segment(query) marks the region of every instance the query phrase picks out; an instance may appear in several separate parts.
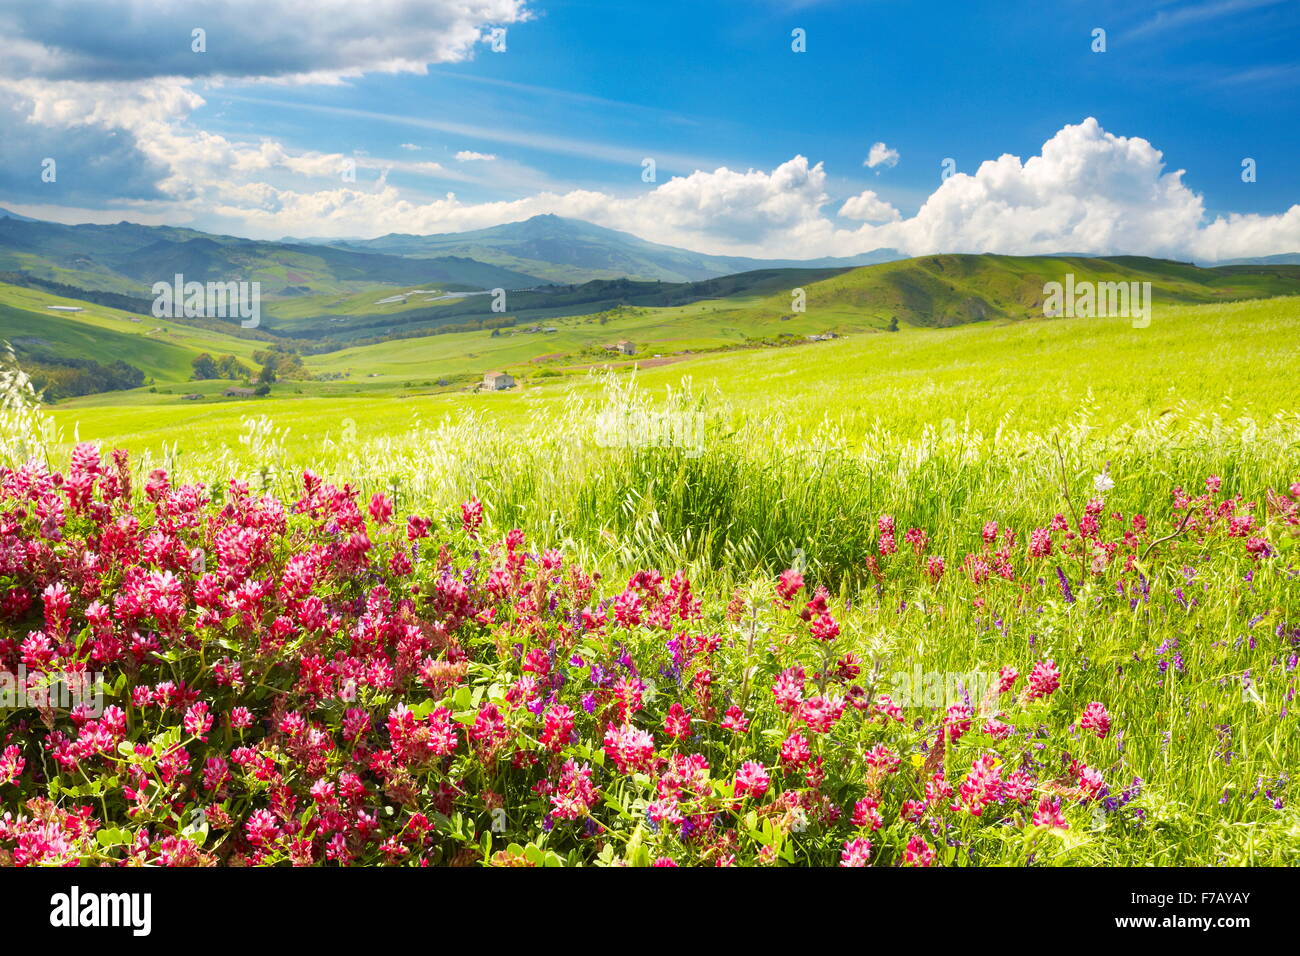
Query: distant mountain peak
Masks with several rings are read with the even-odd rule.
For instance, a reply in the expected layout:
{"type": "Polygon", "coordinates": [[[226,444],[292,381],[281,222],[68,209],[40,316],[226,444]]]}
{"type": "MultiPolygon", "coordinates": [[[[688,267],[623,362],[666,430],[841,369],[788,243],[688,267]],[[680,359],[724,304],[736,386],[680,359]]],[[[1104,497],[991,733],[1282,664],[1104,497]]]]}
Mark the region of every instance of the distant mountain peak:
{"type": "Polygon", "coordinates": [[[9,218],[21,222],[42,222],[40,220],[18,214],[4,208],[0,207],[0,218],[9,218]]]}

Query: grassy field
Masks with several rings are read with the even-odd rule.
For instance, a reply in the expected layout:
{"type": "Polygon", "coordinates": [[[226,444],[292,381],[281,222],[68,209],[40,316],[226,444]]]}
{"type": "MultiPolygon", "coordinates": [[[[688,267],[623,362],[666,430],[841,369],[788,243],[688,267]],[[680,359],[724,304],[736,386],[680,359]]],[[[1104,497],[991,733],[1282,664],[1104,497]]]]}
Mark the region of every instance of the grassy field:
{"type": "MultiPolygon", "coordinates": [[[[273,398],[379,396],[402,398],[471,389],[488,370],[508,370],[528,388],[612,362],[608,345],[624,338],[635,343],[638,362],[653,368],[658,358],[781,345],[805,347],[810,336],[1024,321],[1043,315],[1043,284],[1072,272],[1080,282],[1151,281],[1155,307],[1177,318],[1180,306],[1300,293],[1300,267],[1237,267],[1207,270],[1160,260],[984,256],[932,256],[850,270],[770,270],[696,283],[594,283],[580,288],[510,294],[508,313],[490,312],[490,296],[479,294],[446,299],[457,287],[444,283],[401,289],[375,286],[360,294],[271,297],[265,300],[262,335],[285,335],[289,347],[304,349],[308,378],[279,384],[273,398]],[[502,328],[423,334],[428,326],[462,327],[488,321],[515,323],[502,328]],[[422,334],[373,342],[367,338],[392,332],[392,322],[422,334]]],[[[74,404],[166,405],[196,391],[208,403],[231,382],[193,386],[190,363],[198,353],[233,354],[246,361],[265,342],[223,333],[221,327],[199,328],[64,299],[0,282],[0,336],[45,343],[45,348],[70,357],[99,356],[134,361],[149,378],[141,390],[84,398],[74,404]],[[53,313],[49,304],[82,304],[82,313],[53,313]]],[[[918,367],[931,371],[936,365],[917,355],[918,367]]],[[[791,358],[797,373],[803,358],[791,358]]],[[[898,346],[910,348],[905,334],[898,346]]]]}
{"type": "Polygon", "coordinates": [[[1110,460],[1120,499],[1145,500],[1155,486],[1192,485],[1211,472],[1257,487],[1284,486],[1297,463],[1297,411],[1292,383],[1300,362],[1294,334],[1300,299],[1275,300],[1166,308],[1147,329],[1134,329],[1124,320],[1051,320],[855,335],[828,342],[691,357],[647,369],[592,370],[501,393],[387,394],[322,396],[281,394],[271,400],[151,404],[143,392],[128,393],[133,404],[68,403],[50,411],[65,440],[93,437],[210,480],[227,473],[288,483],[304,467],[356,481],[368,489],[391,489],[408,505],[447,508],[476,491],[503,522],[527,522],[533,531],[620,566],[688,560],[742,574],[776,567],[798,548],[834,575],[861,574],[861,552],[871,535],[862,515],[878,509],[932,519],[959,536],[960,517],[1004,511],[1021,522],[1061,505],[1052,435],[1067,443],[1077,475],[1097,473],[1110,460]],[[642,419],[702,429],[704,455],[678,448],[612,447],[598,435],[598,422],[630,410],[642,419]],[[1190,351],[1215,356],[1216,375],[1186,358],[1190,351]]]}
{"type": "MultiPolygon", "coordinates": [[[[902,672],[981,673],[1052,658],[1062,669],[1062,691],[1050,709],[1027,710],[1005,759],[1037,767],[1028,739],[1050,732],[1050,746],[1101,771],[1109,802],[1070,804],[1070,825],[1046,843],[1014,827],[953,825],[943,862],[1032,864],[1296,864],[1300,830],[1292,793],[1300,749],[1292,698],[1300,612],[1294,580],[1297,537],[1265,497],[1300,479],[1300,297],[1159,307],[1148,329],[1120,319],[1046,319],[847,335],[834,341],[678,357],[674,362],[531,378],[512,393],[424,393],[393,384],[470,368],[450,335],[438,357],[424,358],[410,341],[316,359],[380,371],[374,394],[297,394],[280,386],[270,399],[195,406],[144,393],[84,399],[46,411],[58,435],[46,450],[58,462],[77,438],[131,449],[140,477],[154,467],[218,488],[235,476],[292,501],[302,468],[390,496],[399,511],[451,516],[471,494],[483,501],[488,538],[521,527],[535,551],[552,546],[613,580],[641,568],[683,569],[706,601],[713,626],[732,634],[722,610],[790,566],[828,588],[841,623],[840,649],[852,648],[881,692],[902,672]],[[1089,497],[1116,536],[1140,513],[1151,525],[1128,566],[1064,556],[1025,559],[1023,542],[1061,513],[1072,525],[1089,497]],[[1227,532],[1180,533],[1174,489],[1199,495],[1216,475],[1230,514],[1248,513],[1273,557],[1258,562],[1227,532]],[[1014,579],[982,578],[972,568],[991,555],[989,523],[1016,536],[1014,579]],[[1091,701],[1103,702],[1122,735],[1085,741],[1069,723],[1091,701]],[[936,581],[901,540],[905,527],[926,532],[925,553],[944,558],[949,573],[936,581]],[[898,554],[882,546],[883,515],[898,526],[898,554]]],[[[512,368],[526,342],[482,336],[472,362],[512,368]]],[[[571,349],[611,329],[571,319],[552,339],[571,349]]],[[[676,312],[714,337],[727,337],[706,303],[676,312]]],[[[900,854],[909,829],[900,821],[876,836],[878,851],[900,854]]],[[[952,751],[957,763],[997,744],[981,732],[952,751]]],[[[622,317],[621,334],[663,318],[649,309],[622,317]]],[[[791,837],[806,863],[831,850],[791,837]]],[[[683,852],[665,832],[655,831],[660,853],[683,852]]],[[[68,322],[118,322],[94,314],[68,322]]]]}
{"type": "MultiPolygon", "coordinates": [[[[1229,422],[1246,415],[1264,425],[1277,413],[1294,412],[1293,374],[1300,365],[1300,344],[1293,333],[1300,318],[1300,297],[1163,309],[1148,329],[1134,329],[1122,319],[1058,319],[854,335],[832,341],[693,356],[634,370],[640,390],[658,394],[687,378],[716,417],[731,413],[750,420],[780,418],[792,443],[833,437],[852,449],[881,428],[901,439],[919,439],[927,426],[980,432],[1040,432],[1087,412],[1094,426],[1115,433],[1155,421],[1181,422],[1211,414],[1229,422]],[[1213,373],[1186,358],[1188,348],[1214,356],[1213,373]]],[[[189,447],[222,447],[236,440],[245,418],[264,414],[291,432],[305,455],[349,418],[365,440],[399,438],[412,423],[468,414],[521,425],[538,410],[561,411],[574,395],[595,401],[603,386],[586,369],[528,382],[524,388],[501,394],[418,394],[393,383],[487,368],[512,368],[544,339],[560,348],[581,346],[585,320],[571,319],[554,335],[491,336],[472,332],[482,350],[467,357],[457,335],[389,343],[314,358],[320,368],[375,372],[374,390],[400,389],[397,395],[317,396],[293,392],[296,382],[279,387],[272,399],[200,407],[143,391],[86,397],[51,409],[58,424],[141,449],[171,440],[189,447]],[[422,353],[433,342],[445,349],[437,355],[422,353]]],[[[628,319],[610,337],[659,320],[653,309],[628,319]]],[[[367,381],[304,384],[306,389],[356,389],[367,381]]],[[[646,357],[612,362],[624,378],[646,357]]]]}

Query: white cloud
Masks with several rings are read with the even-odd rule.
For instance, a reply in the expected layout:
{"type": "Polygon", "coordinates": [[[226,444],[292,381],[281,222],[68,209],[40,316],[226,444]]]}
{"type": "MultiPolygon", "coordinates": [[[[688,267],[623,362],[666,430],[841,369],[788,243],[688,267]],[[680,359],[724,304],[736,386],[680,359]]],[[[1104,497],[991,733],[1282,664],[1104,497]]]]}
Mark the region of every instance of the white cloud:
{"type": "Polygon", "coordinates": [[[1233,214],[1217,218],[1201,230],[1189,247],[1193,256],[1202,261],[1211,261],[1262,256],[1300,251],[1300,204],[1291,206],[1284,214],[1270,216],[1233,214]]]}
{"type": "Polygon", "coordinates": [[[840,204],[839,216],[863,221],[857,228],[842,228],[824,211],[829,201],[825,168],[798,155],[769,172],[720,168],[671,179],[646,192],[623,197],[590,190],[545,192],[509,202],[464,203],[452,195],[428,203],[412,203],[391,187],[372,192],[331,190],[323,194],[278,192],[275,212],[247,212],[244,220],[261,235],[284,234],[315,222],[317,234],[358,235],[382,231],[441,232],[477,228],[548,212],[584,219],[654,240],[706,252],[777,257],[845,256],[887,246],[911,255],[946,252],[1139,254],[1202,261],[1300,251],[1300,205],[1278,216],[1234,215],[1207,222],[1202,198],[1183,183],[1181,170],[1166,171],[1163,154],[1143,138],[1111,135],[1091,118],[1059,130],[1027,161],[1007,154],[984,163],[973,173],[951,175],[909,219],[869,189],[840,204]]]}
{"type": "Polygon", "coordinates": [[[409,143],[400,144],[400,148],[404,150],[413,151],[417,151],[422,149],[423,147],[415,144],[409,143]]]}
{"type": "Polygon", "coordinates": [[[493,154],[489,154],[465,150],[455,153],[455,159],[462,162],[471,161],[494,161],[497,157],[493,154]]]}
{"type": "Polygon", "coordinates": [[[836,235],[836,244],[865,243],[865,248],[887,246],[914,255],[936,252],[993,252],[1022,255],[1073,252],[1103,255],[1131,254],[1199,261],[1269,255],[1300,250],[1300,205],[1277,215],[1230,215],[1207,222],[1203,198],[1182,182],[1183,170],[1166,171],[1163,154],[1144,138],[1118,136],[1104,130],[1094,117],[1062,128],[1043,145],[1040,154],[1025,161],[1008,153],[980,165],[974,174],[957,173],[943,182],[912,218],[879,226],[865,226],[850,236],[836,235]]]}
{"type": "Polygon", "coordinates": [[[840,209],[838,215],[843,218],[879,223],[900,220],[901,216],[898,210],[871,190],[867,190],[846,200],[840,209]]]}
{"type": "Polygon", "coordinates": [[[871,146],[868,156],[862,164],[870,168],[875,168],[879,166],[892,167],[898,163],[900,155],[897,150],[887,146],[884,142],[876,142],[871,146]]]}
{"type": "Polygon", "coordinates": [[[10,76],[102,81],[173,77],[279,78],[291,82],[306,79],[315,82],[377,72],[426,72],[428,64],[456,62],[471,57],[489,26],[518,23],[530,18],[522,0],[233,0],[195,6],[170,0],[130,0],[112,5],[97,0],[44,0],[38,3],[13,3],[0,8],[0,72],[10,76]],[[206,51],[192,50],[192,30],[206,30],[206,51]]]}
{"type": "Polygon", "coordinates": [[[1163,154],[1143,138],[1115,136],[1090,117],[1079,124],[1065,126],[1043,145],[1041,154],[1024,161],[1008,153],[982,164],[973,175],[958,173],[945,180],[912,218],[885,228],[895,246],[905,251],[998,252],[1013,254],[1036,254],[1065,251],[1089,253],[1188,256],[1197,242],[1204,211],[1203,200],[1182,183],[1182,171],[1165,172],[1163,154]]]}
{"type": "Polygon", "coordinates": [[[474,229],[548,213],[583,219],[656,241],[712,253],[788,258],[851,255],[883,247],[914,255],[943,252],[1135,254],[1208,261],[1300,251],[1300,204],[1278,215],[1230,215],[1207,221],[1203,198],[1184,183],[1182,170],[1166,171],[1163,154],[1144,138],[1111,135],[1093,118],[1060,129],[1028,160],[1006,154],[948,178],[907,218],[871,189],[841,200],[835,218],[824,165],[798,155],[768,171],[718,167],[671,178],[651,188],[625,193],[537,185],[531,195],[506,201],[466,202],[451,192],[432,200],[419,199],[388,181],[388,171],[485,184],[470,171],[502,168],[506,161],[460,165],[290,149],[276,141],[238,142],[194,127],[187,116],[204,101],[182,83],[96,84],[0,81],[0,89],[17,94],[32,125],[68,129],[86,127],[129,131],[142,162],[162,171],[155,184],[163,199],[114,203],[136,221],[156,220],[162,210],[171,222],[220,222],[225,230],[268,239],[284,235],[371,236],[388,232],[435,233],[474,229]],[[356,183],[341,180],[339,168],[350,159],[361,172],[356,183]]]}

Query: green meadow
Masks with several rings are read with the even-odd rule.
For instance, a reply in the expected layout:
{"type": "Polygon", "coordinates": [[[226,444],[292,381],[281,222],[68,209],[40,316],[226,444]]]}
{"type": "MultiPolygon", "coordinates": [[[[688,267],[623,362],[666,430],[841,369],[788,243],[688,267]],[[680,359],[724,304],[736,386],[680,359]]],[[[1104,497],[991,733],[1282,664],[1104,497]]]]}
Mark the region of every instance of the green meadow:
{"type": "Polygon", "coordinates": [[[423,389],[419,383],[459,367],[508,367],[512,338],[478,337],[499,350],[458,356],[449,340],[443,365],[422,362],[411,343],[397,343],[329,356],[343,368],[366,352],[385,355],[377,368],[372,394],[352,383],[281,383],[269,399],[188,402],[143,391],[79,399],[47,410],[65,442],[88,437],[211,481],[224,471],[282,485],[304,467],[399,494],[410,506],[447,508],[476,491],[503,521],[526,522],[555,541],[572,541],[618,565],[673,558],[720,563],[737,575],[778,566],[797,548],[838,575],[858,575],[871,511],[929,514],[956,537],[980,516],[999,510],[1025,518],[1063,507],[1055,442],[1063,442],[1078,481],[1111,465],[1119,495],[1164,502],[1175,484],[1193,485],[1212,472],[1259,487],[1284,486],[1300,463],[1300,424],[1293,388],[1300,362],[1295,331],[1300,298],[1278,299],[1159,308],[1149,328],[1136,329],[1123,319],[1052,319],[852,334],[830,341],[682,356],[641,369],[635,359],[525,379],[520,388],[499,393],[423,389]],[[599,421],[630,414],[642,421],[697,423],[704,440],[698,455],[674,437],[600,436],[599,421]]]}
{"type": "MultiPolygon", "coordinates": [[[[75,439],[130,449],[140,481],[154,467],[219,489],[234,477],[293,501],[304,469],[391,497],[398,509],[458,521],[458,504],[474,494],[484,503],[487,536],[521,527],[533,548],[554,547],[615,581],[639,568],[684,569],[718,622],[729,595],[769,593],[773,575],[790,566],[828,588],[841,612],[841,649],[852,648],[886,692],[899,672],[966,673],[1054,658],[1064,675],[1052,719],[1065,725],[1090,701],[1103,702],[1123,735],[1089,743],[1087,759],[1103,773],[1115,808],[1069,809],[1070,827],[1042,840],[994,826],[963,835],[969,853],[945,861],[997,864],[1150,865],[1296,864],[1300,829],[1289,782],[1299,761],[1285,636],[1300,618],[1292,572],[1297,536],[1261,504],[1258,529],[1280,557],[1254,564],[1238,538],[1181,537],[1172,503],[1176,487],[1198,494],[1210,474],[1252,503],[1300,478],[1300,420],[1295,383],[1300,372],[1300,297],[1158,306],[1148,328],[1120,319],[1001,319],[945,328],[859,329],[831,341],[767,346],[733,339],[729,350],[586,363],[535,363],[538,335],[433,336],[311,357],[314,368],[352,369],[350,381],[277,384],[267,399],[190,402],[149,390],[84,398],[46,409],[49,461],[60,465],[75,439]],[[1134,572],[1088,572],[1073,558],[1021,562],[1027,535],[1097,494],[1099,475],[1114,484],[1104,492],[1106,512],[1145,515],[1152,529],[1134,572]],[[990,521],[1018,536],[1016,579],[975,584],[961,568],[990,521]],[[905,544],[873,570],[881,515],[927,532],[926,552],[946,558],[948,575],[932,582],[905,544]],[[435,376],[528,367],[517,389],[494,393],[423,386],[435,376]],[[1058,567],[1073,585],[1068,599],[1054,578],[1058,567]],[[1132,597],[1139,580],[1150,590],[1149,603],[1132,597]]],[[[676,334],[680,342],[729,343],[706,302],[675,310],[625,310],[605,320],[559,319],[546,347],[573,351],[606,338],[676,334]]],[[[59,336],[92,326],[149,343],[155,341],[106,309],[46,324],[59,336]]],[[[156,343],[160,375],[186,351],[210,346],[199,329],[156,343]]],[[[968,758],[988,739],[978,734],[958,750],[968,758]]],[[[813,309],[798,320],[803,330],[827,319],[813,309]]]]}
{"type": "MultiPolygon", "coordinates": [[[[980,431],[1043,431],[1071,416],[1090,410],[1098,427],[1112,430],[1152,420],[1250,416],[1262,421],[1293,411],[1300,346],[1294,331],[1300,318],[1300,297],[1162,308],[1149,328],[1135,329],[1124,319],[1051,319],[847,335],[836,340],[696,355],[673,355],[660,365],[650,355],[592,361],[618,378],[634,376],[640,391],[660,394],[688,379],[702,400],[751,418],[778,415],[805,438],[833,432],[852,445],[877,428],[905,437],[950,422],[980,431]],[[1188,350],[1214,357],[1208,365],[1187,360],[1188,350]]],[[[563,369],[554,377],[536,377],[509,392],[422,394],[392,383],[516,366],[539,348],[578,350],[591,340],[583,319],[558,320],[559,333],[545,335],[466,333],[396,341],[312,357],[313,369],[353,372],[360,379],[345,384],[283,383],[270,400],[233,401],[215,406],[185,404],[147,391],[89,396],[50,409],[57,422],[141,448],[164,440],[203,444],[233,440],[247,415],[266,415],[308,444],[326,436],[345,417],[371,437],[399,437],[411,421],[474,414],[518,428],[541,409],[561,409],[574,396],[594,396],[602,387],[593,369],[563,369]],[[315,396],[311,389],[362,389],[371,373],[394,395],[315,396]]],[[[607,338],[674,330],[686,341],[701,309],[693,307],[670,316],[654,314],[622,320],[607,338]]],[[[210,347],[198,335],[185,345],[210,347]]]]}

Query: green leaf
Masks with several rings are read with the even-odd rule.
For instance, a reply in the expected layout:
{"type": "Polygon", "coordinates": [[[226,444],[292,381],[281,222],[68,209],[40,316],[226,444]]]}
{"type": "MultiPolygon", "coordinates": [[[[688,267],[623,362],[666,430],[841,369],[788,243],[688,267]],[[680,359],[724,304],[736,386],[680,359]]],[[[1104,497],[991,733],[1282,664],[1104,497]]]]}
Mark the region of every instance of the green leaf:
{"type": "Polygon", "coordinates": [[[411,713],[418,719],[423,719],[433,712],[437,706],[437,702],[431,699],[419,702],[413,706],[408,706],[411,713]]]}
{"type": "Polygon", "coordinates": [[[99,844],[104,847],[123,845],[129,845],[133,843],[133,837],[131,833],[120,828],[104,828],[96,832],[96,839],[99,844]]]}

